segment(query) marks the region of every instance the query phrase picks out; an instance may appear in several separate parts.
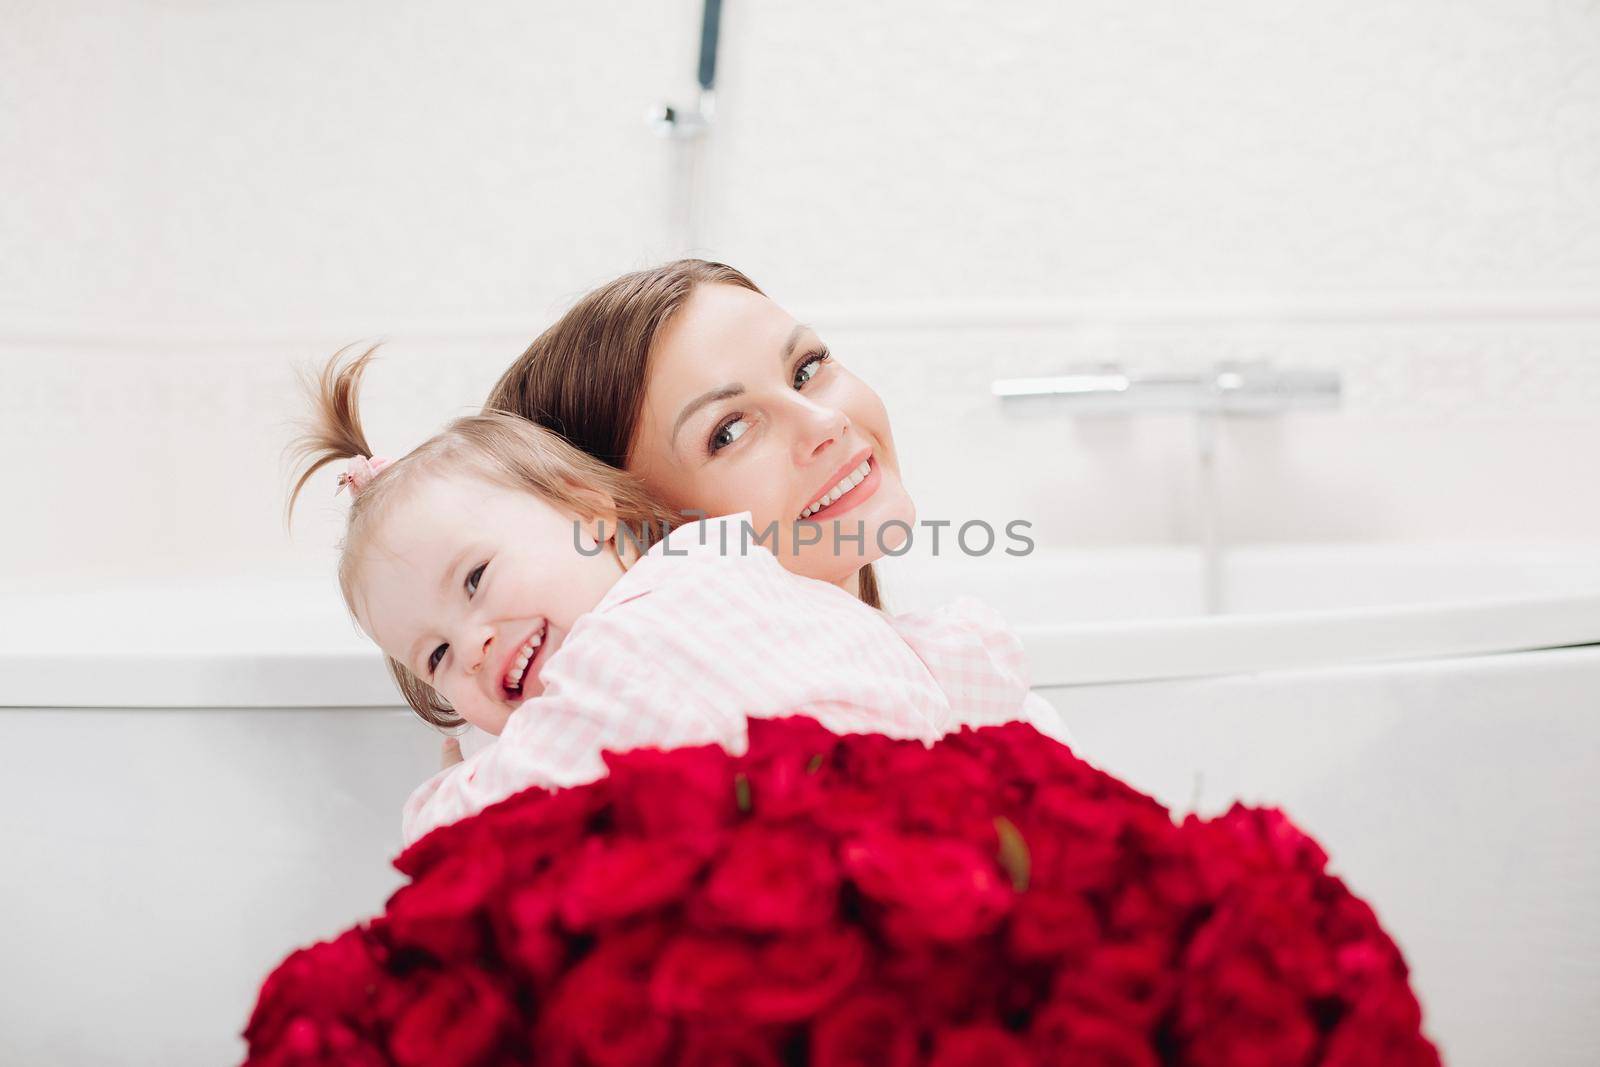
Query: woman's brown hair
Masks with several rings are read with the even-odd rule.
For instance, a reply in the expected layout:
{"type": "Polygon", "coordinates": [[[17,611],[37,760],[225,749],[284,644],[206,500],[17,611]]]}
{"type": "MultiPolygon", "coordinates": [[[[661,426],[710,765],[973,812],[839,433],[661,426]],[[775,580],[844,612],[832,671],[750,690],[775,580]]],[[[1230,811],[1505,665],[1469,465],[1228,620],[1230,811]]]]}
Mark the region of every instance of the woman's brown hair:
{"type": "MultiPolygon", "coordinates": [[[[587,518],[595,515],[596,492],[610,499],[615,524],[627,526],[638,546],[645,547],[681,517],[654,499],[630,475],[586,453],[556,435],[512,413],[490,410],[456,419],[442,431],[382,469],[352,496],[338,568],[340,589],[353,615],[361,552],[386,511],[421,474],[440,471],[467,472],[510,490],[535,494],[562,511],[587,518]]],[[[286,520],[311,476],[329,463],[373,455],[361,425],[358,397],[361,380],[376,351],[377,345],[351,358],[343,348],[330,359],[316,378],[306,382],[313,410],[300,435],[289,446],[300,471],[287,500],[286,520]]],[[[435,690],[397,660],[388,657],[388,668],[407,703],[429,724],[448,730],[464,722],[435,690]]]]}
{"type": "MultiPolygon", "coordinates": [[[[621,276],[585,294],[517,358],[496,383],[485,404],[485,409],[513,412],[556,433],[587,454],[625,471],[642,412],[652,349],[661,330],[701,284],[724,284],[762,293],[748,276],[726,264],[696,259],[683,259],[621,276]]],[[[874,608],[883,606],[871,564],[859,571],[858,598],[874,608]]]]}

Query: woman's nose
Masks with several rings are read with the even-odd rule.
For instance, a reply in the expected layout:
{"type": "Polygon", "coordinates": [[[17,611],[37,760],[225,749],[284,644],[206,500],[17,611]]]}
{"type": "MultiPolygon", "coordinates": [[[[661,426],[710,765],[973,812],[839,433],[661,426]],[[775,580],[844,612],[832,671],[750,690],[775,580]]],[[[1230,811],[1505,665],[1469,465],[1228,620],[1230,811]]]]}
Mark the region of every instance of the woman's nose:
{"type": "Polygon", "coordinates": [[[795,413],[800,430],[796,439],[796,462],[803,464],[826,452],[831,445],[845,436],[850,424],[848,418],[841,409],[816,403],[798,393],[794,393],[795,413]]]}

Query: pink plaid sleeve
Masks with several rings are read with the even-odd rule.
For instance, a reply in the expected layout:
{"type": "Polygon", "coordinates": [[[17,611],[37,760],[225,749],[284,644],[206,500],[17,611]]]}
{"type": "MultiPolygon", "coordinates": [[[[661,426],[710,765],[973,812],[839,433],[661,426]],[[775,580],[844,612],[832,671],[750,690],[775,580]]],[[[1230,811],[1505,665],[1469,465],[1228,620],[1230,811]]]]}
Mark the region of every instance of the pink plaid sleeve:
{"type": "Polygon", "coordinates": [[[948,697],[951,716],[945,727],[946,734],[965,726],[977,727],[1025,720],[1048,736],[1070,746],[1074,741],[1059,713],[1049,703],[1030,690],[1026,651],[1021,641],[996,611],[977,599],[964,597],[933,609],[894,616],[890,620],[896,630],[921,659],[948,697]]]}
{"type": "Polygon", "coordinates": [[[658,641],[655,648],[642,648],[637,627],[607,624],[613,620],[585,616],[547,666],[547,690],[515,710],[498,739],[472,757],[431,778],[414,792],[403,809],[402,836],[407,846],[437,826],[454,822],[532,786],[555,788],[584,784],[605,776],[602,751],[624,751],[649,744],[667,748],[728,741],[728,721],[691,686],[674,684],[670,670],[655,657],[672,654],[672,642],[658,641]]]}

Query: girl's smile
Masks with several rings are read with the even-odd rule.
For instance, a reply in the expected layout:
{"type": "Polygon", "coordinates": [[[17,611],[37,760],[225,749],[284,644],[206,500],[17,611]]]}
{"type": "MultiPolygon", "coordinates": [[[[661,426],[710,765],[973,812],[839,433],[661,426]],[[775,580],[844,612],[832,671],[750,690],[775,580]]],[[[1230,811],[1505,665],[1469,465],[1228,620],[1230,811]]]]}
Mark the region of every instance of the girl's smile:
{"type": "Polygon", "coordinates": [[[497,735],[516,707],[542,692],[541,672],[578,619],[593,609],[624,571],[614,553],[592,551],[594,521],[569,516],[533,493],[509,491],[470,474],[451,476],[429,473],[390,506],[382,536],[361,556],[356,616],[365,631],[390,655],[439,693],[465,721],[497,735]]]}
{"type": "Polygon", "coordinates": [[[543,647],[548,631],[548,620],[541,620],[538,626],[522,645],[514,651],[502,676],[502,685],[509,700],[520,701],[524,699],[525,682],[537,683],[542,662],[546,657],[543,647]]]}

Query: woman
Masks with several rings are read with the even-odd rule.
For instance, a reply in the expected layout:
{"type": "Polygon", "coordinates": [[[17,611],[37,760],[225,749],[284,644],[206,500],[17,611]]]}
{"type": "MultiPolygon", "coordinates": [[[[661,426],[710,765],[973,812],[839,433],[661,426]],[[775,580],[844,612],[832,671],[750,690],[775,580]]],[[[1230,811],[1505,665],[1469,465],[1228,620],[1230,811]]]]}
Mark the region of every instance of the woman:
{"type": "Polygon", "coordinates": [[[881,604],[870,562],[903,543],[915,519],[915,508],[901,481],[887,413],[875,392],[835,360],[813,329],[798,323],[735,268],[699,260],[681,260],[618,278],[586,294],[515,361],[492,390],[485,407],[515,412],[561,434],[583,450],[640,478],[649,490],[675,509],[719,515],[750,510],[757,532],[776,524],[780,539],[774,554],[794,573],[837,583],[875,607],[881,604]],[[819,512],[806,513],[865,462],[866,478],[819,512]],[[803,513],[825,533],[814,544],[795,532],[803,513]]]}
{"type": "MultiPolygon", "coordinates": [[[[513,412],[553,430],[596,457],[636,475],[660,500],[681,511],[720,515],[750,511],[755,531],[777,530],[777,541],[764,541],[789,571],[838,584],[874,607],[882,607],[872,562],[903,543],[915,521],[915,506],[903,485],[886,409],[876,393],[831,356],[820,337],[764,295],[744,273],[722,264],[687,258],[623,276],[586,294],[510,366],[493,389],[484,407],[513,412]],[[799,535],[801,517],[821,527],[820,539],[799,535]]],[[[1031,693],[1022,714],[1042,731],[1066,742],[1071,739],[1051,705],[1031,693]]],[[[460,759],[459,751],[447,740],[445,763],[460,759]]]]}

